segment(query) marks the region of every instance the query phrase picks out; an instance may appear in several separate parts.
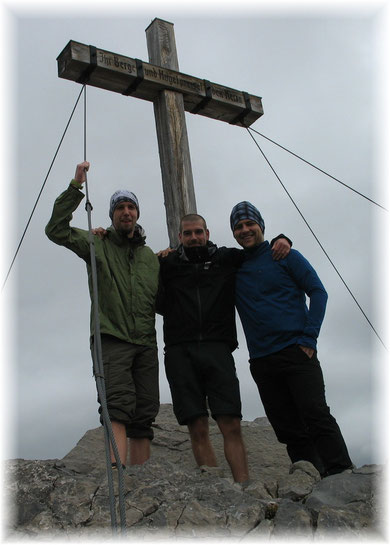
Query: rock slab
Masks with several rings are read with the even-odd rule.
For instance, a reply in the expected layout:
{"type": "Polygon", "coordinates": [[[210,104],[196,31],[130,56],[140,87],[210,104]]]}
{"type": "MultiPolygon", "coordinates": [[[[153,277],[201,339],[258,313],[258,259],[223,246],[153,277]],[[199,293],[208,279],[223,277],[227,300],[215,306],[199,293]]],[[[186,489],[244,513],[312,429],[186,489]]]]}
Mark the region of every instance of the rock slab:
{"type": "MultiPolygon", "coordinates": [[[[243,432],[248,454],[251,480],[243,486],[233,482],[223,454],[223,443],[217,426],[210,421],[211,438],[220,464],[219,468],[196,468],[187,429],[176,424],[171,405],[162,405],[156,423],[151,459],[142,466],[128,467],[124,472],[124,504],[122,510],[126,519],[126,539],[145,541],[176,539],[220,539],[238,541],[287,539],[312,540],[336,539],[379,540],[384,532],[384,512],[381,483],[384,478],[384,467],[375,465],[365,466],[349,472],[321,479],[315,468],[308,462],[298,462],[291,465],[284,446],[279,444],[266,418],[259,418],[252,422],[243,422],[243,432]]],[[[6,462],[4,491],[8,508],[4,513],[3,534],[8,541],[61,539],[70,541],[84,539],[109,541],[117,537],[112,530],[108,483],[106,469],[103,429],[97,428],[87,432],[72,451],[61,460],[10,460],[6,462]]],[[[122,533],[118,496],[115,496],[118,533],[122,533]]]]}

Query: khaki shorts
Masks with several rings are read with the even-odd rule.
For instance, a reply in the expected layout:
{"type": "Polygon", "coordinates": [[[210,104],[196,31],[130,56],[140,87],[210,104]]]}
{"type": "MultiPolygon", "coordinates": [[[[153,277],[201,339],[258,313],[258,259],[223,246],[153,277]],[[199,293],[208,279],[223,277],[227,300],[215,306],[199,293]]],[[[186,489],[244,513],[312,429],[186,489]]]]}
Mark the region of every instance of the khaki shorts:
{"type": "MultiPolygon", "coordinates": [[[[126,427],[127,436],[131,438],[144,438],[153,439],[153,432],[152,425],[158,413],[159,404],[158,366],[157,348],[152,348],[125,342],[113,336],[102,334],[101,337],[105,387],[108,412],[111,420],[123,423],[126,427]]],[[[103,411],[99,406],[99,414],[103,411]]],[[[102,415],[99,420],[102,422],[102,415]]]]}

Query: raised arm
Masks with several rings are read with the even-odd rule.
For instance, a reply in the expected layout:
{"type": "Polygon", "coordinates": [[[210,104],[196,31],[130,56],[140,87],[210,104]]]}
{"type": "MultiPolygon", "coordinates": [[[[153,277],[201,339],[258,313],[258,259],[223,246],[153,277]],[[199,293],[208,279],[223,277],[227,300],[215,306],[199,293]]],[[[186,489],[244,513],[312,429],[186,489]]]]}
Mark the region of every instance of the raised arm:
{"type": "Polygon", "coordinates": [[[52,215],[45,229],[45,233],[52,242],[66,247],[74,252],[80,257],[88,261],[90,253],[88,231],[81,229],[71,227],[70,223],[73,217],[73,213],[77,208],[84,197],[84,195],[80,190],[86,178],[86,172],[89,168],[89,162],[84,162],[77,165],[74,179],[73,179],[68,187],[56,200],[54,204],[52,215]]]}

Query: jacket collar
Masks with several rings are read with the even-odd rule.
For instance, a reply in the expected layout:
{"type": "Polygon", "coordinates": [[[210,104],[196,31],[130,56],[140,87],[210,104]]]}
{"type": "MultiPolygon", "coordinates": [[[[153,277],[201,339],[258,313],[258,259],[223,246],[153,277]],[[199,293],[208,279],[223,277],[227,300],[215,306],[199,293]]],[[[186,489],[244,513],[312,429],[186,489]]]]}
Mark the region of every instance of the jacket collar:
{"type": "Polygon", "coordinates": [[[201,248],[203,249],[197,254],[195,248],[197,247],[194,247],[195,252],[194,253],[193,259],[189,259],[189,258],[186,254],[185,249],[181,243],[177,249],[178,257],[183,261],[196,263],[194,262],[206,262],[205,256],[211,259],[211,258],[217,250],[217,246],[209,240],[206,245],[206,251],[204,251],[205,246],[201,248]]]}
{"type": "Polygon", "coordinates": [[[256,257],[264,253],[268,250],[270,246],[268,241],[264,241],[259,245],[253,248],[245,249],[244,247],[245,257],[247,259],[251,259],[256,257]]]}

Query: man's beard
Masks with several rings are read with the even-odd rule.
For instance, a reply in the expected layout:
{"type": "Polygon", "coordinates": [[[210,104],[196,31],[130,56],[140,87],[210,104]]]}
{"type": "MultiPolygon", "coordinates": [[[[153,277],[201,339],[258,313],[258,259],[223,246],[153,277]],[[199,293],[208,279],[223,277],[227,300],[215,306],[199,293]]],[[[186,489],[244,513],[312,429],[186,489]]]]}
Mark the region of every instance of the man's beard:
{"type": "Polygon", "coordinates": [[[129,236],[130,234],[130,238],[133,236],[134,232],[134,226],[130,226],[132,227],[120,227],[117,231],[123,236],[129,236]]]}

